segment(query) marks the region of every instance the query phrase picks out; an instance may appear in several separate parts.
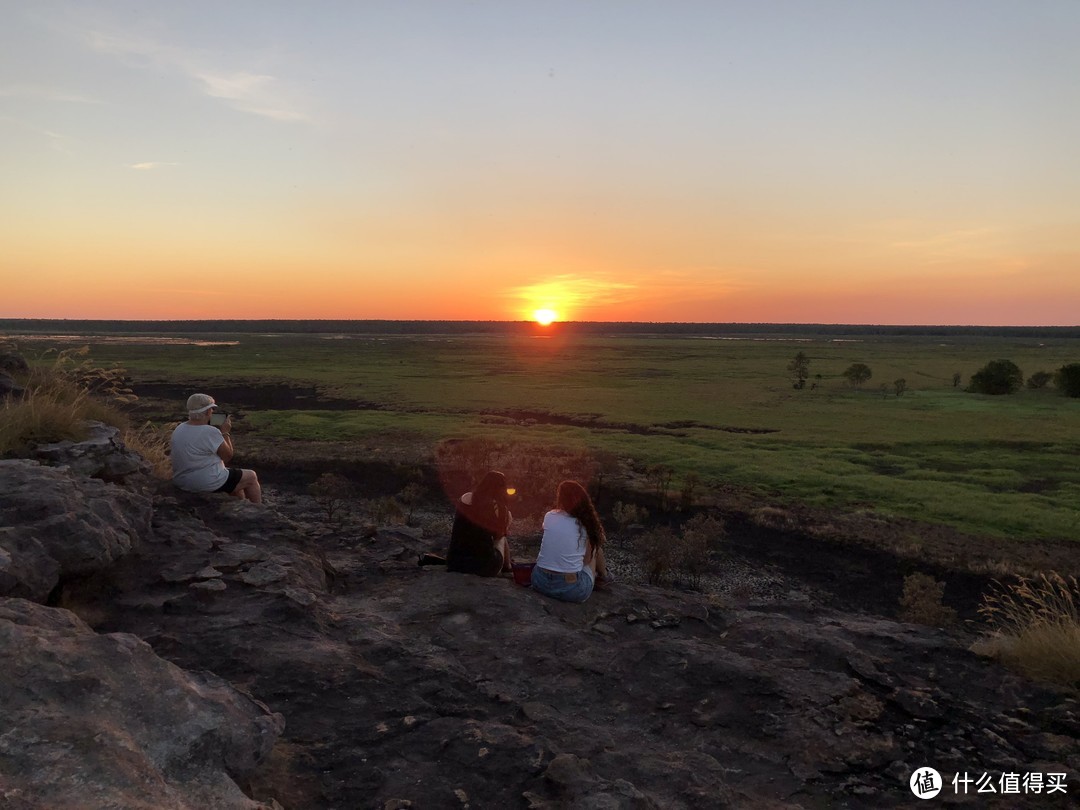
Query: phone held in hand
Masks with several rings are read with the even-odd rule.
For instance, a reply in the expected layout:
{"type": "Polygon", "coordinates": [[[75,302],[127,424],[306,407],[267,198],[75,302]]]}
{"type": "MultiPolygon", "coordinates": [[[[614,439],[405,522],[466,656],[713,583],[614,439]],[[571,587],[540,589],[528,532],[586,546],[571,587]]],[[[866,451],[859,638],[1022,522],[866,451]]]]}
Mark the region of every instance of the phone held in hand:
{"type": "Polygon", "coordinates": [[[216,412],[211,414],[209,424],[212,426],[216,426],[221,427],[229,417],[229,414],[224,412],[216,412]]]}

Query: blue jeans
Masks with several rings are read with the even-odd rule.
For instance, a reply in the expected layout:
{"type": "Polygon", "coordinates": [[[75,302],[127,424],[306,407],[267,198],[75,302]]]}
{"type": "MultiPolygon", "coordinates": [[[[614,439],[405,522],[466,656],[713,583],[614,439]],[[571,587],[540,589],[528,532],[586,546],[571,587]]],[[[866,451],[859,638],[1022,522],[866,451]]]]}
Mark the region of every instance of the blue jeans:
{"type": "Polygon", "coordinates": [[[574,574],[552,573],[536,566],[532,573],[531,581],[532,587],[540,592],[557,599],[568,602],[581,603],[587,600],[593,591],[594,581],[590,569],[584,568],[574,574]],[[573,577],[576,581],[568,582],[566,577],[573,577]]]}

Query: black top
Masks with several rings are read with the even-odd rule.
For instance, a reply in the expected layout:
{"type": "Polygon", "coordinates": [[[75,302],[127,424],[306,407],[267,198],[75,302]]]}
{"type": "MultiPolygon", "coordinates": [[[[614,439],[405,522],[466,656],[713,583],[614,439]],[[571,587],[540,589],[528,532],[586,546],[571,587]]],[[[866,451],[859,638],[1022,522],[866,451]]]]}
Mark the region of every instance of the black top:
{"type": "Polygon", "coordinates": [[[504,563],[501,552],[497,549],[495,544],[503,535],[481,525],[469,514],[471,510],[469,506],[458,502],[447,553],[447,570],[486,576],[497,576],[502,569],[504,563]]]}

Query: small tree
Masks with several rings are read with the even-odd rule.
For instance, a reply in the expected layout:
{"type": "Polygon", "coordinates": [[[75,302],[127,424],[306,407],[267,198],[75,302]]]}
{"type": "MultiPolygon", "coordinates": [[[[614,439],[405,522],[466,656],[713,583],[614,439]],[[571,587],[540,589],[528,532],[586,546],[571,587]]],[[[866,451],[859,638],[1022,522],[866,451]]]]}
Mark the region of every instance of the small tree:
{"type": "Polygon", "coordinates": [[[422,500],[425,493],[424,487],[418,483],[414,482],[408,484],[397,494],[396,499],[403,508],[405,515],[404,514],[406,524],[411,525],[414,512],[417,506],[422,500]]]}
{"type": "Polygon", "coordinates": [[[1067,396],[1075,398],[1080,397],[1080,363],[1072,363],[1062,367],[1055,373],[1055,385],[1067,396]]]}
{"type": "Polygon", "coordinates": [[[622,471],[622,464],[618,455],[609,451],[594,451],[592,456],[593,466],[593,478],[594,500],[598,499],[603,490],[604,484],[618,477],[622,471]]]}
{"type": "Polygon", "coordinates": [[[1031,375],[1028,379],[1026,384],[1029,389],[1041,389],[1046,387],[1053,378],[1054,375],[1046,371],[1038,371],[1031,375]]]}
{"type": "Polygon", "coordinates": [[[972,376],[967,389],[969,392],[996,395],[1011,394],[1016,392],[1023,384],[1023,374],[1019,367],[1010,360],[1000,359],[989,363],[972,376]]]}
{"type": "Polygon", "coordinates": [[[787,366],[787,369],[794,379],[794,388],[801,389],[805,387],[806,381],[809,375],[809,368],[810,358],[800,350],[787,366]]]}
{"type": "Polygon", "coordinates": [[[355,491],[351,481],[340,474],[327,472],[319,476],[309,487],[309,492],[319,504],[325,508],[328,521],[333,521],[336,513],[355,497],[355,491]]]}
{"type": "Polygon", "coordinates": [[[955,372],[952,377],[952,384],[954,388],[959,387],[962,380],[962,376],[960,372],[955,372]]]}
{"type": "Polygon", "coordinates": [[[857,388],[872,377],[872,372],[869,366],[862,363],[854,363],[845,370],[842,376],[844,376],[852,386],[857,388]]]}
{"type": "Polygon", "coordinates": [[[693,505],[696,492],[701,483],[700,475],[694,471],[690,471],[683,477],[683,484],[680,495],[681,499],[680,505],[683,510],[689,510],[693,505]]]}
{"type": "Polygon", "coordinates": [[[902,396],[905,391],[907,386],[906,379],[900,378],[894,381],[894,388],[896,396],[898,397],[902,396]]]}
{"type": "Polygon", "coordinates": [[[663,512],[667,507],[667,494],[674,474],[674,470],[670,465],[662,464],[656,464],[650,466],[647,470],[646,474],[653,486],[657,499],[659,507],[663,512]]]}

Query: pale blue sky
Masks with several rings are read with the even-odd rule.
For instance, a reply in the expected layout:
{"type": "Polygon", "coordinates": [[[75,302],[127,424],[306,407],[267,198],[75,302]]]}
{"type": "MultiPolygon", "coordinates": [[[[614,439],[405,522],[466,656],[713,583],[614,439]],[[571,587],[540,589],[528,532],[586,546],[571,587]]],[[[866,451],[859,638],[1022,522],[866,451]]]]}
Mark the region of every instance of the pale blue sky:
{"type": "Polygon", "coordinates": [[[524,317],[531,306],[551,306],[567,317],[594,319],[1076,323],[1080,290],[1080,1],[1027,2],[453,2],[39,2],[0,2],[0,244],[0,271],[24,278],[0,316],[220,317],[229,310],[204,290],[179,283],[189,267],[220,269],[225,292],[245,291],[245,317],[524,317]],[[80,291],[78,279],[91,272],[105,290],[80,291]]]}

